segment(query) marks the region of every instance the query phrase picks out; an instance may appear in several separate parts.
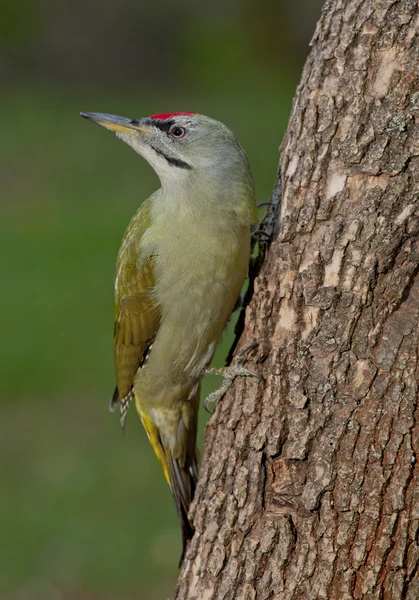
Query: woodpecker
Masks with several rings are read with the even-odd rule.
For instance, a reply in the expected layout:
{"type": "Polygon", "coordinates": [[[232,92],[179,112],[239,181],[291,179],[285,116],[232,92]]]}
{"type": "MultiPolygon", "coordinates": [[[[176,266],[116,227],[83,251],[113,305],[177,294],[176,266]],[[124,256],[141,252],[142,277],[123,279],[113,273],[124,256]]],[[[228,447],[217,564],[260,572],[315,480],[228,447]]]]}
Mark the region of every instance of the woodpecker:
{"type": "MultiPolygon", "coordinates": [[[[101,113],[80,113],[83,117],[112,131],[147,161],[159,176],[161,187],[143,202],[131,221],[123,238],[117,260],[115,276],[115,307],[114,352],[117,384],[111,402],[112,406],[120,404],[122,427],[130,403],[133,399],[141,420],[169,484],[182,525],[183,553],[194,530],[187,517],[199,474],[196,445],[197,423],[201,380],[213,356],[223,330],[236,303],[248,271],[251,243],[251,225],[258,221],[253,179],[246,154],[233,133],[222,123],[195,112],[155,114],[148,118],[132,119],[101,113]]],[[[243,368],[239,374],[255,375],[243,368]]]]}

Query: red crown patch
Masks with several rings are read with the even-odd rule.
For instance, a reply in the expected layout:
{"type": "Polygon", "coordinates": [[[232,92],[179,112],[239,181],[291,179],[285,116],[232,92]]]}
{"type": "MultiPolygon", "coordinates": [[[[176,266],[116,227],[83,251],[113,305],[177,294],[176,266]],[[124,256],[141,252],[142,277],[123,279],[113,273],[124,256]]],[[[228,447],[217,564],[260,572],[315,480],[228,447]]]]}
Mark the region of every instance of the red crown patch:
{"type": "Polygon", "coordinates": [[[175,113],[168,113],[154,114],[149,117],[152,119],[161,119],[163,120],[168,119],[179,116],[190,116],[198,113],[194,112],[177,112],[175,113]]]}

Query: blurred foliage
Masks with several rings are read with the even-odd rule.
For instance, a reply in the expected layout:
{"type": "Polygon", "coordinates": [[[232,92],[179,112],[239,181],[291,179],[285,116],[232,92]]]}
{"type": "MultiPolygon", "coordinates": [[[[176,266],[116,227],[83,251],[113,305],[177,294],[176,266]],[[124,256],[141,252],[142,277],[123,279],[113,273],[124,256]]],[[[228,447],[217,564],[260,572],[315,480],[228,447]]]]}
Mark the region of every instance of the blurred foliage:
{"type": "MultiPolygon", "coordinates": [[[[101,111],[133,117],[175,110],[195,110],[223,121],[237,134],[252,163],[259,202],[268,200],[276,175],[279,144],[284,131],[300,69],[317,14],[310,0],[295,3],[308,14],[298,22],[308,31],[303,44],[290,25],[291,3],[251,0],[208,4],[201,1],[139,3],[134,1],[91,3],[15,0],[0,5],[0,71],[3,81],[0,118],[0,254],[5,277],[0,298],[2,342],[0,349],[0,379],[2,418],[0,422],[0,531],[0,600],[159,600],[170,596],[176,581],[181,534],[168,488],[134,410],[129,413],[126,435],[121,436],[117,417],[106,410],[114,382],[112,358],[113,274],[116,255],[124,229],[139,203],[159,185],[149,166],[111,134],[77,117],[80,110],[101,111]]],[[[232,339],[232,323],[217,353],[215,365],[222,365],[232,339]]],[[[203,396],[219,383],[216,377],[205,379],[203,396]]],[[[200,446],[206,416],[202,415],[200,446]]]]}
{"type": "Polygon", "coordinates": [[[81,0],[0,0],[0,73],[3,81],[12,81],[25,77],[79,84],[88,81],[125,83],[127,79],[161,85],[178,84],[186,74],[189,80],[211,77],[214,72],[232,75],[235,69],[242,71],[246,64],[293,70],[299,67],[307,54],[307,44],[314,30],[314,24],[318,17],[322,0],[217,0],[210,2],[199,0],[180,0],[175,3],[165,0],[123,0],[119,2],[112,0],[91,1],[81,0]]]}

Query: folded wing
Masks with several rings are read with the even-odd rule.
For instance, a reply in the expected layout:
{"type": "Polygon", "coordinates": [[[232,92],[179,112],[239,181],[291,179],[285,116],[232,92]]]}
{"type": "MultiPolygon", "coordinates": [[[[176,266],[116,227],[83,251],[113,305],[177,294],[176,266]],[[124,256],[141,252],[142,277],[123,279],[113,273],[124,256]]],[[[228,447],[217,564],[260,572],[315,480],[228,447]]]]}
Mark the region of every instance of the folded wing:
{"type": "Polygon", "coordinates": [[[140,246],[142,238],[149,225],[149,208],[146,201],[132,220],[123,239],[117,262],[115,278],[115,310],[114,351],[117,385],[111,401],[112,408],[120,401],[128,401],[131,396],[134,377],[138,369],[145,364],[150,349],[158,329],[160,321],[160,315],[158,307],[152,297],[152,291],[154,286],[153,255],[141,260],[140,246]]]}

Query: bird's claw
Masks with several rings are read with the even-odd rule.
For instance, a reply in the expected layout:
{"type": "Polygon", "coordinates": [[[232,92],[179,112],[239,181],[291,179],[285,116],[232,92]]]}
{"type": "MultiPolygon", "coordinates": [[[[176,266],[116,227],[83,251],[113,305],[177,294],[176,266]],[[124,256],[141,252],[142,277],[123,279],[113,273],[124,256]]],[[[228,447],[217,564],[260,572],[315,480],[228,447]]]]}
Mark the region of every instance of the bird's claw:
{"type": "Polygon", "coordinates": [[[223,380],[220,388],[208,395],[204,402],[204,409],[211,414],[213,411],[210,407],[211,404],[215,403],[222,398],[231,386],[237,377],[255,377],[261,381],[265,381],[262,376],[244,367],[245,357],[246,353],[257,346],[259,345],[256,341],[249,344],[238,353],[234,359],[234,364],[230,366],[219,369],[206,369],[205,374],[214,374],[222,376],[223,380]]]}
{"type": "Polygon", "coordinates": [[[258,209],[262,208],[260,207],[269,206],[273,206],[274,203],[270,201],[266,201],[268,202],[262,202],[257,204],[258,209]]]}
{"type": "Polygon", "coordinates": [[[261,229],[256,229],[258,230],[252,231],[252,237],[265,237],[265,239],[270,240],[271,240],[271,236],[265,231],[261,229]]]}

